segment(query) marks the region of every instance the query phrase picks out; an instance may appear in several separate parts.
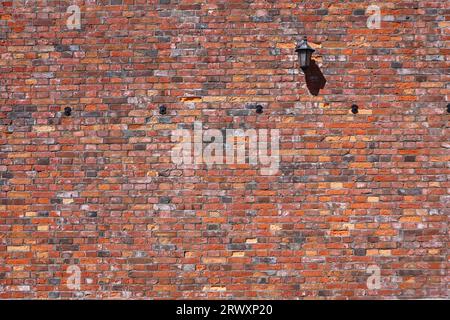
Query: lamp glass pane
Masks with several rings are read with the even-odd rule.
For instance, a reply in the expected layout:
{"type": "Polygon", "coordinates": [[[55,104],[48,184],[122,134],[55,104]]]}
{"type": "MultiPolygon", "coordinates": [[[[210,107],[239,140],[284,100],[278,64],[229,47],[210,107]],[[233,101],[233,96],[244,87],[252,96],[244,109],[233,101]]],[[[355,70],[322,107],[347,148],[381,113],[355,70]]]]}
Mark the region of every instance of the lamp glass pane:
{"type": "Polygon", "coordinates": [[[298,52],[299,62],[300,67],[302,68],[306,67],[306,56],[307,56],[305,51],[303,50],[298,52]]]}
{"type": "Polygon", "coordinates": [[[305,62],[305,66],[308,67],[310,66],[311,59],[312,55],[312,51],[308,50],[306,53],[305,62]]]}

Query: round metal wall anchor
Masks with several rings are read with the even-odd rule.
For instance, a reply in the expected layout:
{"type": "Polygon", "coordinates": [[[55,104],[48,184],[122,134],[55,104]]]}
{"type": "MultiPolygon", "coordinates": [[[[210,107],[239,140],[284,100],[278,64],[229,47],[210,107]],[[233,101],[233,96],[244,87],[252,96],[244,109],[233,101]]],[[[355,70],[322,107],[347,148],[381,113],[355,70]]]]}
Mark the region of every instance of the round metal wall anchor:
{"type": "Polygon", "coordinates": [[[72,110],[70,107],[65,107],[64,110],[64,115],[67,116],[71,116],[72,110]]]}
{"type": "Polygon", "coordinates": [[[263,106],[261,105],[257,105],[256,108],[256,113],[261,114],[263,113],[263,106]]]}
{"type": "Polygon", "coordinates": [[[447,113],[450,113],[450,103],[448,104],[447,105],[447,113]]]}
{"type": "Polygon", "coordinates": [[[351,111],[353,114],[357,114],[358,112],[359,107],[355,104],[353,106],[352,104],[351,111]]]}
{"type": "Polygon", "coordinates": [[[161,105],[160,107],[159,105],[159,112],[161,115],[165,115],[167,112],[167,107],[165,105],[161,105]]]}

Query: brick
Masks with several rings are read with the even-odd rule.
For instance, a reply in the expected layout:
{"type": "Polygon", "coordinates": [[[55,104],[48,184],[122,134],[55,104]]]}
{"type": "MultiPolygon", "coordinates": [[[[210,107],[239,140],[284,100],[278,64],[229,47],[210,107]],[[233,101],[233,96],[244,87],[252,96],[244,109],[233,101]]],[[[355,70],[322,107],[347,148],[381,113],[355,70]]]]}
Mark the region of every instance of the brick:
{"type": "Polygon", "coordinates": [[[28,246],[8,246],[7,249],[8,252],[26,252],[30,251],[30,247],[28,246]]]}
{"type": "Polygon", "coordinates": [[[226,263],[226,258],[216,257],[204,257],[202,260],[203,263],[210,264],[221,264],[226,263]]]}
{"type": "Polygon", "coordinates": [[[245,256],[245,252],[233,252],[232,255],[232,257],[243,257],[245,256]]]}
{"type": "MultiPolygon", "coordinates": [[[[2,1],[0,21],[0,299],[82,299],[86,298],[173,299],[363,299],[374,293],[366,287],[367,267],[377,265],[382,271],[382,288],[375,293],[378,299],[448,299],[447,277],[449,144],[448,139],[448,48],[448,2],[430,1],[421,9],[417,1],[395,1],[381,4],[381,29],[367,28],[371,1],[236,1],[154,1],[153,6],[143,6],[144,0],[105,0],[99,5],[83,6],[81,30],[67,30],[64,0],[56,8],[47,1],[34,1],[27,14],[19,14],[13,0],[2,1]],[[280,162],[274,175],[262,174],[262,163],[176,164],[172,161],[173,129],[185,129],[183,136],[187,141],[195,122],[201,122],[204,131],[214,128],[224,139],[227,129],[279,129],[280,162]],[[304,71],[299,69],[295,47],[305,32],[314,50],[312,66],[304,71]],[[72,264],[81,267],[82,290],[68,290],[66,268],[72,264]],[[358,104],[358,113],[353,115],[351,105],[358,104]],[[159,114],[163,104],[168,113],[159,114]]],[[[198,159],[203,159],[212,143],[205,138],[198,159]]]]}
{"type": "Polygon", "coordinates": [[[223,292],[227,291],[226,287],[220,286],[207,286],[203,287],[202,291],[213,292],[223,292]]]}
{"type": "Polygon", "coordinates": [[[34,129],[35,131],[40,132],[50,132],[55,131],[55,127],[51,126],[48,126],[45,125],[41,126],[35,126],[34,129]]]}

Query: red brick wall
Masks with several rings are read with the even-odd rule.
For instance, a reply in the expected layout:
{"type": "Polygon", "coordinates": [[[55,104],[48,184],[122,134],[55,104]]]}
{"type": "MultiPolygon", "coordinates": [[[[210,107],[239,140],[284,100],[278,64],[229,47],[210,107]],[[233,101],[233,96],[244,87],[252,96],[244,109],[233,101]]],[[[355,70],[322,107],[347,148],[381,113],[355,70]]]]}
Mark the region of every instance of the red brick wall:
{"type": "Polygon", "coordinates": [[[354,298],[403,298],[448,297],[448,205],[449,201],[448,76],[449,5],[447,1],[373,1],[211,0],[147,0],[38,1],[0,0],[0,298],[354,298]],[[206,128],[280,129],[280,171],[268,177],[261,174],[258,165],[174,165],[170,157],[172,129],[190,128],[198,120],[206,128]],[[316,75],[322,73],[327,84],[314,96],[314,79],[300,72],[294,50],[297,39],[306,34],[315,50],[316,75]],[[68,30],[66,7],[75,3],[81,8],[81,29],[68,30]],[[368,28],[369,6],[378,4],[381,9],[381,28],[368,28]],[[375,271],[380,270],[379,286],[372,288],[366,284],[375,271]],[[80,288],[69,285],[79,269],[80,288]],[[167,115],[159,115],[158,106],[167,105],[167,115]],[[256,114],[254,104],[263,105],[263,114],[256,114]],[[359,106],[359,114],[350,113],[353,103],[359,106]],[[73,108],[70,116],[64,115],[65,107],[73,108]]]}

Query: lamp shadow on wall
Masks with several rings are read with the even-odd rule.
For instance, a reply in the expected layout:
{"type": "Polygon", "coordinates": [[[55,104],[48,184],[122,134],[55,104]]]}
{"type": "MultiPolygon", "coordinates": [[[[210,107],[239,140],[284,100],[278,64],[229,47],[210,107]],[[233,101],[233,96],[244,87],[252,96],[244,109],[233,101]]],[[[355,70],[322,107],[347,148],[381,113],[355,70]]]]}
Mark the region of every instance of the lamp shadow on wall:
{"type": "Polygon", "coordinates": [[[309,67],[304,71],[307,87],[309,91],[312,95],[316,96],[318,95],[320,90],[324,88],[326,83],[326,80],[324,76],[319,67],[314,59],[312,59],[309,67]]]}

